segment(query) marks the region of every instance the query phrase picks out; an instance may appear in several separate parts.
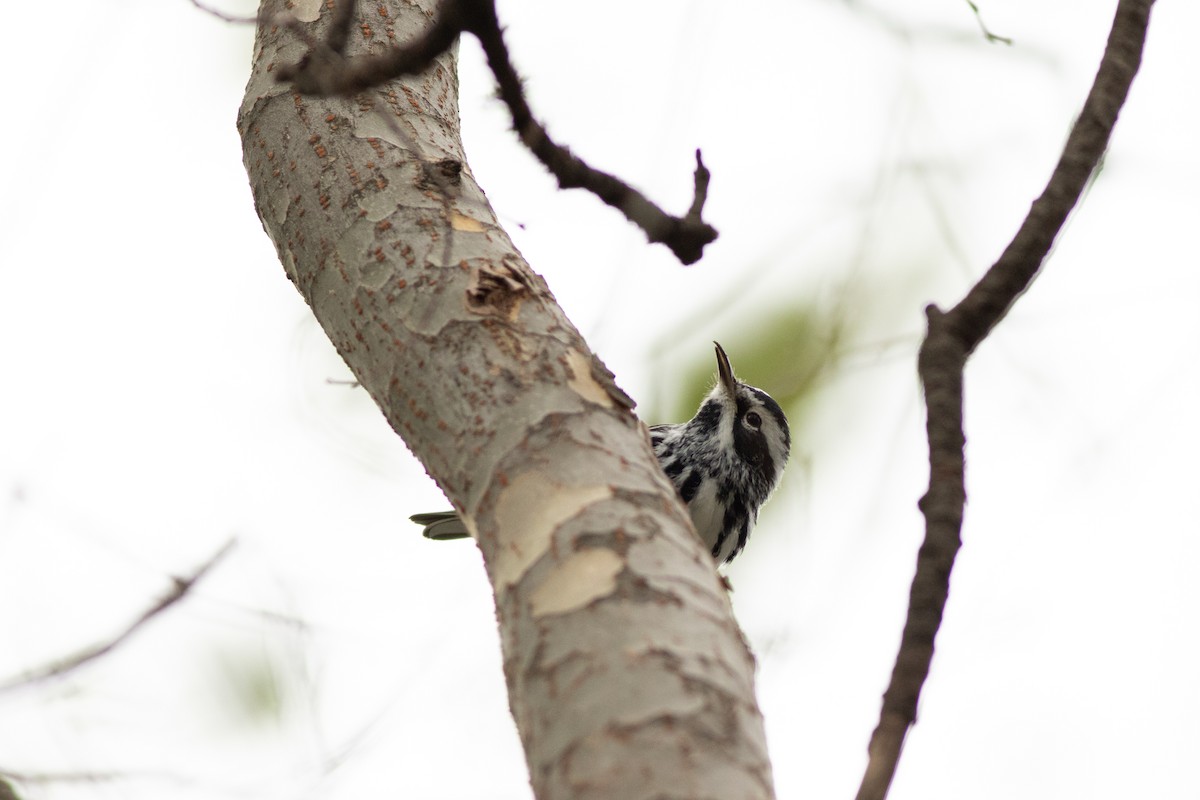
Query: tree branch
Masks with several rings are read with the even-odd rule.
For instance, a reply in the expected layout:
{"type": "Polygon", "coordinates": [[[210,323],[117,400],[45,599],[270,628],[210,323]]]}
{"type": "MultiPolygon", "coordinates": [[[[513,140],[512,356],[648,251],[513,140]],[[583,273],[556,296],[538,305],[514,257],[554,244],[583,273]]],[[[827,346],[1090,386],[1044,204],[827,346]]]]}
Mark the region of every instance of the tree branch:
{"type": "Polygon", "coordinates": [[[304,94],[323,97],[347,96],[403,76],[419,74],[428,68],[436,58],[455,43],[464,28],[457,0],[445,0],[441,5],[431,24],[418,36],[403,45],[397,45],[379,53],[344,58],[342,54],[348,40],[349,26],[356,4],[354,0],[339,0],[325,43],[312,43],[310,51],[296,65],[282,65],[276,71],[276,79],[281,82],[292,82],[296,90],[304,94]]]}
{"type": "Polygon", "coordinates": [[[925,541],[919,551],[905,628],[889,686],[884,694],[880,718],[869,745],[869,762],[857,796],[858,800],[883,800],[895,773],[905,736],[915,720],[919,697],[933,657],[935,637],[943,617],[954,560],[959,547],[965,500],[963,408],[963,369],[968,358],[1036,277],[1062,227],[1105,152],[1111,133],[1140,63],[1153,0],[1120,0],[1106,49],[1091,90],[1046,187],[1001,257],[955,307],[946,313],[931,305],[927,309],[928,331],[918,357],[918,370],[927,403],[927,433],[930,451],[930,482],[920,507],[926,521],[925,541]]]}
{"type": "MultiPolygon", "coordinates": [[[[273,20],[288,0],[264,0],[250,80],[238,120],[256,210],[291,278],[350,369],[443,491],[478,544],[494,593],[510,706],[525,751],[533,791],[540,800],[708,795],[763,800],[773,797],[765,734],[754,696],[754,664],[715,571],[625,395],[508,238],[465,162],[459,130],[455,53],[448,49],[429,70],[383,87],[385,107],[374,92],[348,97],[311,98],[274,79],[280,64],[295,63],[310,46],[273,20]],[[380,114],[392,115],[409,136],[398,136],[379,122],[380,114]],[[425,165],[441,170],[454,193],[441,191],[425,165]]],[[[409,41],[445,10],[436,0],[381,0],[360,6],[357,21],[409,41]]],[[[328,7],[307,31],[323,41],[334,16],[328,7]]],[[[380,45],[352,34],[347,55],[380,45]]]]}
{"type": "Polygon", "coordinates": [[[73,655],[28,671],[0,682],[0,692],[7,691],[47,680],[61,677],[109,653],[122,644],[142,627],[163,612],[183,599],[198,581],[206,575],[232,548],[236,540],[231,539],[188,577],[174,577],[171,590],[144,612],[120,633],[109,641],[94,645],[73,655]]]}
{"type": "Polygon", "coordinates": [[[534,117],[504,42],[493,0],[442,0],[431,24],[417,37],[405,45],[392,47],[380,53],[343,58],[344,50],[355,5],[354,0],[340,0],[325,43],[318,43],[296,65],[280,67],[277,72],[278,81],[290,81],[302,93],[321,96],[348,95],[399,77],[421,73],[464,32],[472,33],[480,42],[497,83],[500,98],[509,109],[518,138],[555,177],[562,189],[583,188],[620,212],[645,232],[650,242],[665,244],[685,266],[699,261],[705,247],[717,238],[717,230],[701,219],[710,175],[697,152],[693,204],[684,217],[671,216],[633,187],[613,175],[594,168],[560,144],[553,141],[544,126],[534,117]]]}

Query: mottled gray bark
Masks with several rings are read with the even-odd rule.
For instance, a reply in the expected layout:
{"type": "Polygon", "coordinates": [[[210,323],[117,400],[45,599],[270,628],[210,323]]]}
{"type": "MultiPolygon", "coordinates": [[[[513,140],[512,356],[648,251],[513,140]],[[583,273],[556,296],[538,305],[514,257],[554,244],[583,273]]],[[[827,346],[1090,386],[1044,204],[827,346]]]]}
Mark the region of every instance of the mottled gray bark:
{"type": "MultiPolygon", "coordinates": [[[[458,128],[454,54],[446,54],[426,74],[346,99],[319,100],[298,95],[273,80],[272,69],[299,59],[306,49],[295,33],[269,20],[289,8],[318,38],[330,11],[319,0],[266,0],[239,126],[256,206],[288,274],[355,375],[475,532],[494,587],[511,707],[523,740],[535,792],[541,800],[602,798],[768,798],[773,795],[762,722],[753,693],[753,664],[718,579],[626,399],[503,231],[465,163],[458,128]]],[[[431,4],[388,1],[363,4],[348,52],[405,40],[428,17],[431,4]]]]}

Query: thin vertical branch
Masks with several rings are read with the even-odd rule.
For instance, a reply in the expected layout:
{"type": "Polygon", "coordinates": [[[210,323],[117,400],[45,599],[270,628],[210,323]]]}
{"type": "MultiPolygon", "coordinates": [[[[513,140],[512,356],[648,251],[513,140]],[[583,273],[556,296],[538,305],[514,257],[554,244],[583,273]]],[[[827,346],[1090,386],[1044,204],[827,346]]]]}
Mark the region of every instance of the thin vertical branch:
{"type": "Polygon", "coordinates": [[[1153,0],[1120,0],[1106,49],[1091,90],[1046,187],[1001,257],[956,306],[946,313],[933,306],[927,308],[928,330],[918,358],[918,370],[926,398],[930,467],[929,489],[919,504],[926,521],[926,536],[918,555],[905,628],[889,686],[884,694],[880,718],[869,745],[869,759],[857,800],[881,800],[888,794],[907,732],[915,720],[920,693],[932,662],[935,638],[944,613],[952,568],[959,547],[965,500],[963,406],[963,372],[967,359],[1037,276],[1055,240],[1105,152],[1110,136],[1140,63],[1153,0]]]}

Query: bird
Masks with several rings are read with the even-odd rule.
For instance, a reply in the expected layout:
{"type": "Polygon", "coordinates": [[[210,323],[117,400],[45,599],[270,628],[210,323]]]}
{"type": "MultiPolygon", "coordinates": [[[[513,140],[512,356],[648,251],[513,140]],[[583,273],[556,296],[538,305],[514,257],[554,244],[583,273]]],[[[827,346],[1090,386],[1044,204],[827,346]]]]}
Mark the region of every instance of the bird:
{"type": "MultiPolygon", "coordinates": [[[[686,506],[697,534],[718,565],[730,563],[744,550],[761,508],[777,486],[790,453],[790,430],[784,410],[767,392],[738,380],[721,344],[714,342],[717,365],[717,381],[689,422],[649,426],[651,445],[660,465],[686,506]]],[[[467,529],[453,511],[416,514],[409,519],[424,527],[424,536],[433,539],[454,539],[469,536],[467,529]]]]}

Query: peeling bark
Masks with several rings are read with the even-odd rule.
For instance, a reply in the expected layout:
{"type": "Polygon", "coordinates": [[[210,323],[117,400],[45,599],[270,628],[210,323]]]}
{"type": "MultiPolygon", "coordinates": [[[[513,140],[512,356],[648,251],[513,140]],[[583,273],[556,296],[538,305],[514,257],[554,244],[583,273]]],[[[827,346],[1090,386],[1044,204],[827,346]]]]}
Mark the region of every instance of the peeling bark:
{"type": "MultiPolygon", "coordinates": [[[[772,798],[762,719],[754,699],[753,663],[714,569],[625,396],[500,228],[461,151],[454,51],[421,75],[346,98],[320,99],[302,96],[274,80],[273,71],[300,58],[307,46],[279,20],[287,5],[318,40],[331,13],[328,3],[265,0],[255,46],[253,70],[238,122],[257,210],[285,268],[350,369],[459,511],[481,548],[496,600],[511,707],[523,741],[535,793],[540,798],[772,798]]],[[[431,16],[432,4],[386,1],[363,6],[347,52],[364,52],[413,35],[431,16]]]]}

